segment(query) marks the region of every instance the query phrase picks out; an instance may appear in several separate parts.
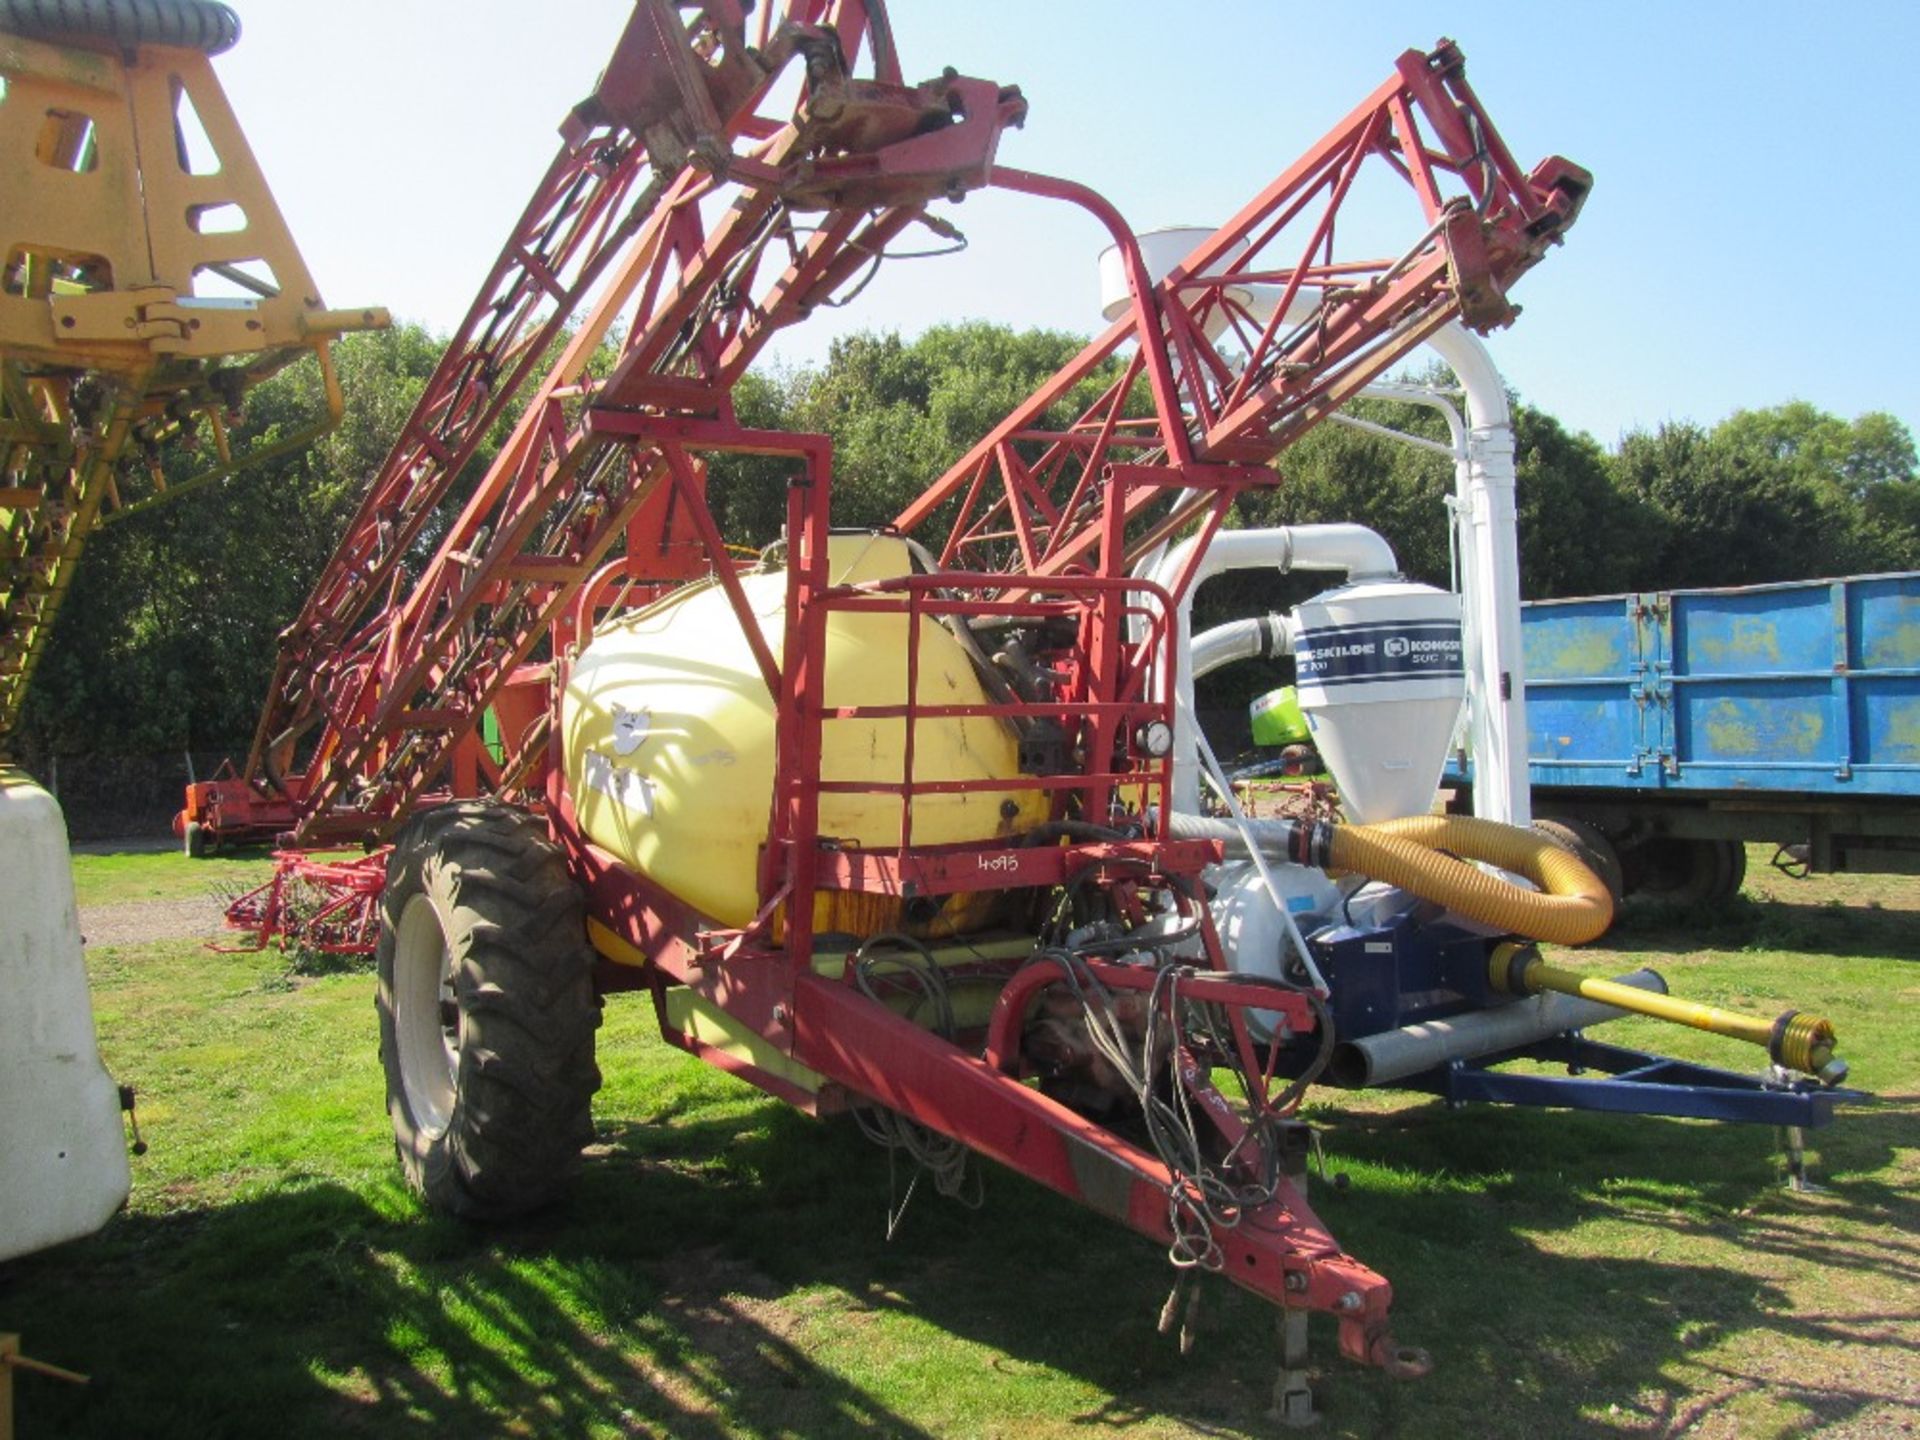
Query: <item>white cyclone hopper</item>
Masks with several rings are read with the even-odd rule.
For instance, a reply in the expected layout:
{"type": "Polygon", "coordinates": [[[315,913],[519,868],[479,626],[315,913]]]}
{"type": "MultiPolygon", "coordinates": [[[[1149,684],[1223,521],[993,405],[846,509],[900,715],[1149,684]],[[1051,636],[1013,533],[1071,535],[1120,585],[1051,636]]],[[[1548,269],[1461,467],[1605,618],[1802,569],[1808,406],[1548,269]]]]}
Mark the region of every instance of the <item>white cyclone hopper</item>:
{"type": "Polygon", "coordinates": [[[1329,591],[1299,605],[1292,613],[1297,695],[1320,752],[1336,782],[1346,819],[1358,825],[1429,812],[1463,702],[1465,686],[1460,603],[1456,595],[1421,584],[1396,580],[1357,583],[1329,591]]]}
{"type": "Polygon", "coordinates": [[[131,1178],[117,1090],[98,1054],[75,904],[64,819],[54,797],[17,769],[0,769],[0,895],[0,1261],[89,1234],[103,1226],[127,1198],[131,1178]]]}

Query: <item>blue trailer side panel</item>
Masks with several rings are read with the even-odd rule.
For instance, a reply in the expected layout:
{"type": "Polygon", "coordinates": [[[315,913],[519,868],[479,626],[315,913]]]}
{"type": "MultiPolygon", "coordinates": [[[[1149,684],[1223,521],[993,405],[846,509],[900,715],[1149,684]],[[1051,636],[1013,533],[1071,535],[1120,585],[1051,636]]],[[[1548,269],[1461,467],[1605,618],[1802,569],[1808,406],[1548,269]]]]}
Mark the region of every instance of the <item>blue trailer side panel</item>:
{"type": "Polygon", "coordinates": [[[1561,773],[1588,775],[1589,783],[1619,785],[1637,778],[1645,749],[1643,692],[1649,669],[1636,612],[1639,596],[1556,602],[1549,615],[1530,606],[1524,611],[1523,640],[1530,756],[1536,766],[1548,763],[1561,773]]]}
{"type": "Polygon", "coordinates": [[[1853,744],[1858,766],[1876,771],[1881,767],[1920,767],[1920,586],[1911,575],[1860,580],[1849,586],[1849,620],[1854,649],[1850,657],[1855,696],[1853,744]]]}
{"type": "Polygon", "coordinates": [[[1700,791],[1810,792],[1840,796],[1920,796],[1920,572],[1729,589],[1681,591],[1532,603],[1523,608],[1531,778],[1535,785],[1700,791]]]}

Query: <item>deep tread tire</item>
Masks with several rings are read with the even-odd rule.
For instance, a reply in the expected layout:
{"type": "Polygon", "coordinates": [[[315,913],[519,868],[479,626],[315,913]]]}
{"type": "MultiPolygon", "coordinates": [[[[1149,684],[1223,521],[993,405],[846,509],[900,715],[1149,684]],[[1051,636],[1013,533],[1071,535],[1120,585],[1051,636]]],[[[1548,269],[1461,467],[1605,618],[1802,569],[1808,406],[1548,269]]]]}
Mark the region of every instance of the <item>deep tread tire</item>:
{"type": "Polygon", "coordinates": [[[401,833],[389,860],[378,947],[380,1047],[399,1159],[410,1182],[433,1207],[470,1219],[502,1219],[529,1212],[559,1199],[592,1136],[591,1099],[601,1083],[593,1052],[601,1008],[592,983],[593,952],[586,940],[584,899],[542,823],[528,813],[502,804],[469,800],[427,811],[401,833]],[[458,1049],[447,1073],[422,1062],[421,1026],[422,964],[432,964],[437,987],[443,962],[451,969],[451,997],[437,1012],[457,1025],[458,1049]],[[423,961],[422,938],[433,924],[446,951],[423,961]]]}
{"type": "Polygon", "coordinates": [[[231,8],[217,0],[0,0],[0,30],[48,41],[108,42],[127,49],[148,45],[183,47],[216,56],[233,46],[240,36],[240,20],[231,8]]]}

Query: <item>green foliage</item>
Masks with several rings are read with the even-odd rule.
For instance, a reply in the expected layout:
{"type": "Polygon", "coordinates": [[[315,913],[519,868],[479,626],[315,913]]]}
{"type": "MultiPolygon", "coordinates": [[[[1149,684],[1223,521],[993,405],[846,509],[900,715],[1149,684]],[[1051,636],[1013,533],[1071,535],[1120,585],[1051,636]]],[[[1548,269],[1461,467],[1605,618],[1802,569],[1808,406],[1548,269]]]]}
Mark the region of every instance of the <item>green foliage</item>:
{"type": "MultiPolygon", "coordinates": [[[[439,358],[440,340],[415,326],[348,338],[336,350],[348,410],[344,424],[313,447],[96,535],[30,695],[25,727],[29,755],[211,749],[245,744],[272,670],[276,634],[293,618],[439,358]]],[[[1541,410],[1514,402],[1523,591],[1531,598],[1740,583],[1920,567],[1920,483],[1912,435],[1893,417],[1873,412],[1847,421],[1801,401],[1737,413],[1711,429],[1682,422],[1628,435],[1614,455],[1541,410]]],[[[822,367],[748,375],[734,394],[736,417],[750,427],[824,432],[834,441],[836,524],[884,525],[1082,348],[1079,336],[972,322],[935,327],[913,339],[865,332],[836,341],[822,367]]],[[[1454,484],[1450,458],[1337,422],[1320,425],[1281,458],[1282,484],[1241,499],[1236,525],[1359,521],[1388,537],[1408,574],[1444,586],[1451,576],[1446,505],[1454,484]]],[[[780,536],[794,460],[778,457],[714,456],[708,492],[724,537],[758,548],[780,536]]],[[[305,425],[322,407],[317,370],[300,364],[256,389],[234,444],[239,452],[305,425]]],[[[1225,576],[1201,596],[1200,623],[1288,604],[1322,587],[1318,577],[1225,576]]],[[[1360,400],[1352,415],[1444,443],[1447,429],[1436,411],[1407,403],[1360,400]]],[[[429,544],[515,418],[508,412],[423,537],[429,544]]],[[[1084,409],[1116,373],[1107,366],[1062,399],[1047,419],[1060,424],[1084,409]]],[[[191,473],[196,456],[176,457],[177,475],[191,473]]]]}
{"type": "MultiPolygon", "coordinates": [[[[1244,496],[1239,505],[1240,518],[1247,527],[1351,521],[1379,531],[1393,545],[1405,574],[1429,583],[1446,586],[1450,573],[1446,500],[1453,487],[1453,465],[1446,456],[1336,423],[1321,424],[1282,456],[1279,467],[1285,482],[1275,490],[1244,496]]],[[[1447,431],[1436,411],[1408,404],[1361,400],[1349,408],[1352,415],[1373,424],[1444,443],[1447,431]]]]}
{"type": "Polygon", "coordinates": [[[1627,436],[1615,461],[1616,484],[1625,495],[1650,507],[1658,521],[1652,582],[1662,587],[1746,584],[1920,566],[1920,536],[1914,525],[1915,451],[1910,433],[1889,415],[1871,413],[1849,423],[1799,401],[1765,410],[1738,412],[1711,431],[1685,422],[1627,436]]]}
{"type": "MultiPolygon", "coordinates": [[[[217,487],[109,527],[93,537],[30,694],[25,723],[30,742],[42,752],[134,753],[232,744],[250,735],[273,661],[276,636],[297,612],[440,354],[440,342],[417,326],[350,337],[335,350],[347,407],[344,423],[314,446],[238,475],[217,487]]],[[[255,389],[232,441],[236,455],[303,427],[325,408],[318,366],[303,361],[255,389]]]]}
{"type": "Polygon", "coordinates": [[[1516,500],[1522,591],[1528,598],[1555,598],[1660,586],[1664,580],[1648,563],[1660,527],[1660,519],[1645,503],[1616,485],[1609,456],[1589,435],[1568,433],[1556,418],[1531,406],[1515,404],[1516,500]]]}
{"type": "MultiPolygon", "coordinates": [[[[1645,564],[1646,551],[1661,522],[1645,503],[1616,486],[1607,455],[1590,436],[1569,433],[1552,415],[1516,401],[1514,414],[1517,516],[1524,592],[1533,599],[1577,595],[1658,583],[1645,564]]],[[[1392,543],[1405,574],[1430,584],[1448,585],[1452,570],[1446,508],[1455,486],[1450,457],[1335,422],[1319,426],[1282,457],[1283,488],[1241,501],[1242,520],[1249,525],[1352,521],[1374,528],[1392,543]]],[[[1436,442],[1447,443],[1447,427],[1438,412],[1420,405],[1361,399],[1347,411],[1361,420],[1436,442]]]]}
{"type": "MultiPolygon", "coordinates": [[[[886,524],[1084,346],[1082,337],[1037,329],[1018,332],[982,321],[933,327],[911,342],[892,334],[859,334],[835,342],[823,371],[798,375],[792,389],[792,419],[796,427],[829,433],[836,449],[835,523],[854,526],[886,524]]],[[[1106,379],[1097,376],[1060,403],[1058,419],[1084,408],[1106,379]]]]}

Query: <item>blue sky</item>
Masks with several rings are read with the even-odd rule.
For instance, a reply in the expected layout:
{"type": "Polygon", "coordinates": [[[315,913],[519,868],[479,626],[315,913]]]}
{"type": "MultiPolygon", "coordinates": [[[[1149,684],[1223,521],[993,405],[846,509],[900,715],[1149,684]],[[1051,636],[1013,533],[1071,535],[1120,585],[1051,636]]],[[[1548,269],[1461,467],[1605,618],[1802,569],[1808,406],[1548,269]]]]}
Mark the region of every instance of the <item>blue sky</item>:
{"type": "MultiPolygon", "coordinates": [[[[1289,0],[1025,0],[894,0],[894,22],[910,79],[948,66],[1022,87],[1032,105],[1027,126],[1002,145],[1003,163],[1080,179],[1107,194],[1137,228],[1223,219],[1387,75],[1398,52],[1450,34],[1465,50],[1471,80],[1523,166],[1556,151],[1594,171],[1595,193],[1568,242],[1516,288],[1526,314],[1489,343],[1508,380],[1527,399],[1611,446],[1625,430],[1802,398],[1846,416],[1885,409],[1920,430],[1920,369],[1910,339],[1920,304],[1920,170],[1913,143],[1912,56],[1920,50],[1920,4],[1644,3],[1297,4],[1289,0]]],[[[620,0],[385,0],[236,0],[247,28],[239,47],[216,64],[327,302],[379,304],[445,332],[456,325],[554,146],[557,121],[589,89],[630,8],[620,0]]],[[[818,360],[835,333],[974,317],[1089,332],[1097,324],[1093,259],[1103,236],[1079,214],[1016,197],[977,195],[950,213],[973,241],[963,257],[889,266],[851,309],[800,328],[775,353],[789,363],[818,360]]]]}

